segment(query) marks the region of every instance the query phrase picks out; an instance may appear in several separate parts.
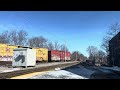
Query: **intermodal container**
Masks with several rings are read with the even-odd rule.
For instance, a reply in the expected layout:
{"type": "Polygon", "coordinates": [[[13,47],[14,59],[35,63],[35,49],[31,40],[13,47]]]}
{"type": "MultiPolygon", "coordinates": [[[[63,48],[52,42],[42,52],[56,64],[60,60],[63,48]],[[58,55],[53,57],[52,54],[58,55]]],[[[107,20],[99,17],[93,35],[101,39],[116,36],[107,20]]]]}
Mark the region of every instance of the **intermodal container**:
{"type": "Polygon", "coordinates": [[[70,52],[60,51],[60,60],[70,60],[70,56],[71,56],[70,52]]]}
{"type": "Polygon", "coordinates": [[[0,61],[5,61],[6,59],[6,54],[7,56],[6,52],[7,44],[0,44],[0,61]]]}
{"type": "Polygon", "coordinates": [[[3,61],[12,61],[13,53],[13,49],[17,48],[17,46],[10,45],[4,44],[2,45],[0,45],[0,60],[3,61]]]}
{"type": "Polygon", "coordinates": [[[60,52],[57,50],[50,50],[52,51],[48,51],[48,57],[49,61],[60,61],[60,52]]]}
{"type": "Polygon", "coordinates": [[[47,63],[48,59],[48,49],[46,48],[33,48],[36,49],[36,61],[46,61],[47,63]]]}
{"type": "Polygon", "coordinates": [[[70,60],[71,54],[70,52],[66,52],[66,60],[70,60]]]}
{"type": "Polygon", "coordinates": [[[12,60],[14,52],[12,51],[17,48],[19,48],[17,46],[13,45],[8,45],[6,51],[8,55],[9,60],[12,60]]]}

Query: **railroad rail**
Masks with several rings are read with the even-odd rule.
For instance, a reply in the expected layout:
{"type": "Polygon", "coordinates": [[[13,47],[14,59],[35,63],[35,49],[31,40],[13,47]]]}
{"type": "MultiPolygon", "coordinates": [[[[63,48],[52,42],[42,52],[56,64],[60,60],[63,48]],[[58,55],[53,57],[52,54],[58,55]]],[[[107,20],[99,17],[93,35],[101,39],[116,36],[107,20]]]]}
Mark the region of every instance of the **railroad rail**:
{"type": "Polygon", "coordinates": [[[0,66],[7,66],[5,67],[10,66],[12,65],[12,61],[0,61],[0,66]]]}
{"type": "Polygon", "coordinates": [[[13,77],[27,74],[35,72],[40,72],[44,71],[51,70],[55,69],[57,67],[61,68],[61,69],[72,66],[80,63],[78,62],[70,62],[72,63],[67,63],[54,65],[48,66],[39,67],[29,68],[27,69],[14,71],[10,72],[0,73],[0,79],[8,79],[13,77]]]}

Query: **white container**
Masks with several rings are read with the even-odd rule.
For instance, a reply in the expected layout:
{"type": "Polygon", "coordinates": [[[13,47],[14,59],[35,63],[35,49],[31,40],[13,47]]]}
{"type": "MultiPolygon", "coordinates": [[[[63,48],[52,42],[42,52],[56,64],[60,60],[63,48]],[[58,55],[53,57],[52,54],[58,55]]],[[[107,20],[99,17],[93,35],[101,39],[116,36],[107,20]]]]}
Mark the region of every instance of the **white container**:
{"type": "Polygon", "coordinates": [[[23,66],[27,67],[28,66],[35,66],[36,64],[36,50],[27,48],[18,48],[13,50],[14,52],[14,54],[12,64],[13,67],[18,66],[23,66]]]}

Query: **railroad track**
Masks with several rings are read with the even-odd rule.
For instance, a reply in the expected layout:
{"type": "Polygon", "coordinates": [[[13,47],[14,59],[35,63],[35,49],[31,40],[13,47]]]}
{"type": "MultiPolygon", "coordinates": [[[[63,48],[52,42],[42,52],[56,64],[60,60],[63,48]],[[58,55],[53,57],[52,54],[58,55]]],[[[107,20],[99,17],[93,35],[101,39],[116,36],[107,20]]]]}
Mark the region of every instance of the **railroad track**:
{"type": "Polygon", "coordinates": [[[12,61],[0,61],[0,66],[4,66],[7,67],[12,65],[12,61]]]}
{"type": "Polygon", "coordinates": [[[51,70],[55,69],[57,67],[61,68],[61,69],[72,66],[80,63],[76,62],[72,62],[74,63],[67,63],[55,65],[43,67],[37,67],[28,69],[15,71],[11,72],[0,73],[0,79],[8,79],[13,77],[22,75],[31,73],[36,72],[40,72],[44,71],[51,70]]]}

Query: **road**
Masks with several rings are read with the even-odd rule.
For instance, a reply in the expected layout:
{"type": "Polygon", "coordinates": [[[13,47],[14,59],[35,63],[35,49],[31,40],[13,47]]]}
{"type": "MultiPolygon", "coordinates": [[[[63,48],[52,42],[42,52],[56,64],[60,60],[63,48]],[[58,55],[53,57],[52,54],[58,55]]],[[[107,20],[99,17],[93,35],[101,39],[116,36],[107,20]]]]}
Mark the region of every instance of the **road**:
{"type": "Polygon", "coordinates": [[[61,70],[59,67],[57,68],[53,71],[49,71],[45,73],[41,74],[39,74],[30,78],[27,79],[120,79],[120,72],[107,69],[101,68],[102,67],[90,66],[84,66],[80,64],[78,65],[77,65],[64,69],[61,70]]]}

